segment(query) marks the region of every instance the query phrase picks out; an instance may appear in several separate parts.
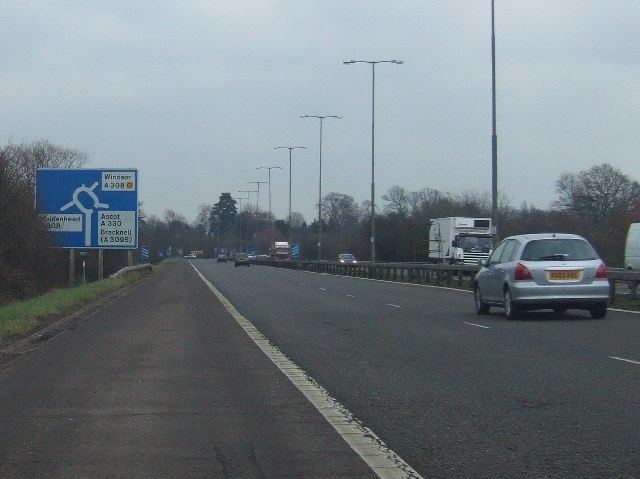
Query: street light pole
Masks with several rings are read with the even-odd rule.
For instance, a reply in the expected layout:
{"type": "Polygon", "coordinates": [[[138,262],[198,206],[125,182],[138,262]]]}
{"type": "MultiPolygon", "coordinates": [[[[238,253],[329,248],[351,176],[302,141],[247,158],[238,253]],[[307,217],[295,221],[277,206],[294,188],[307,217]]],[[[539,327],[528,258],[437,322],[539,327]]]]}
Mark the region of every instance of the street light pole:
{"type": "Polygon", "coordinates": [[[339,119],[343,118],[341,116],[331,115],[301,115],[300,118],[315,118],[320,120],[319,158],[319,175],[318,216],[318,261],[322,260],[322,208],[321,204],[322,198],[322,161],[323,127],[323,120],[327,118],[339,119]]]}
{"type": "Polygon", "coordinates": [[[372,68],[372,99],[371,103],[372,107],[371,132],[371,216],[370,220],[371,226],[371,235],[370,239],[371,243],[371,262],[376,263],[375,232],[375,66],[379,63],[385,63],[402,64],[405,62],[401,60],[351,60],[349,61],[343,61],[343,64],[350,64],[363,63],[370,64],[372,68]]]}
{"type": "Polygon", "coordinates": [[[497,185],[498,177],[497,139],[496,118],[496,68],[495,45],[495,29],[494,0],[491,0],[491,43],[492,65],[492,218],[493,240],[494,247],[497,242],[498,236],[498,222],[497,218],[498,202],[498,189],[497,185]]]}
{"type": "MultiPolygon", "coordinates": [[[[238,212],[237,214],[238,209],[236,209],[236,212],[233,217],[233,221],[234,243],[234,247],[236,253],[238,249],[238,243],[237,224],[237,220],[238,212]]],[[[241,202],[245,199],[241,197],[232,197],[232,199],[238,202],[241,208],[241,202]]]]}
{"type": "MultiPolygon", "coordinates": [[[[301,146],[278,146],[273,149],[289,149],[289,213],[288,217],[289,225],[290,233],[291,231],[291,226],[292,204],[292,149],[307,149],[307,147],[301,146]]],[[[289,239],[291,244],[291,236],[289,239]]]]}
{"type": "Polygon", "coordinates": [[[257,195],[256,212],[257,213],[259,213],[259,209],[260,189],[260,184],[267,184],[267,182],[261,181],[247,181],[246,183],[256,184],[257,185],[257,189],[256,191],[257,195]]]}
{"type": "Polygon", "coordinates": [[[258,169],[267,169],[268,171],[268,178],[269,200],[269,213],[270,217],[272,216],[272,212],[271,193],[271,170],[274,169],[283,169],[282,167],[276,166],[262,166],[255,168],[258,169]]]}

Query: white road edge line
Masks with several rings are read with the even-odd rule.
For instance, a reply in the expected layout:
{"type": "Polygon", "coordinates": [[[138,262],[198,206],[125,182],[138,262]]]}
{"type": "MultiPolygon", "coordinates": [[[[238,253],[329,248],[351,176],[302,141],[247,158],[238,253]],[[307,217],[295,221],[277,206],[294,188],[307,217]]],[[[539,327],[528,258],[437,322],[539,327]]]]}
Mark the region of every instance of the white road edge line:
{"type": "Polygon", "coordinates": [[[606,308],[610,311],[620,312],[636,314],[640,314],[640,311],[628,310],[624,309],[612,308],[608,307],[610,308],[606,308]]]}
{"type": "Polygon", "coordinates": [[[465,324],[470,325],[476,327],[487,329],[491,329],[490,327],[478,324],[468,322],[464,321],[462,322],[465,324]]]}
{"type": "Polygon", "coordinates": [[[387,306],[398,308],[400,308],[400,306],[398,305],[393,304],[389,303],[387,303],[387,306]]]}
{"type": "Polygon", "coordinates": [[[630,363],[638,365],[640,365],[640,361],[632,360],[619,357],[611,356],[607,356],[611,359],[630,363]]]}
{"type": "Polygon", "coordinates": [[[205,284],[222,303],[228,312],[253,341],[320,413],[354,451],[361,457],[379,478],[399,479],[403,478],[424,479],[419,474],[383,442],[373,431],[362,425],[358,419],[335,399],[331,397],[327,391],[301,369],[275,346],[247,319],[241,314],[189,260],[191,266],[205,284]]]}

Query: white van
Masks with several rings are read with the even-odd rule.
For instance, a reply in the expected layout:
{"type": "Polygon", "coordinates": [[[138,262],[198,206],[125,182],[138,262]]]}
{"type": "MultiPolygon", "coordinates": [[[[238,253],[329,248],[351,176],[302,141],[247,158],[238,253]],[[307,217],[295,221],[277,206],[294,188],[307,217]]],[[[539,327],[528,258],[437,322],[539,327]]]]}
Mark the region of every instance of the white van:
{"type": "Polygon", "coordinates": [[[640,223],[632,223],[630,226],[626,242],[624,265],[626,269],[640,270],[640,223]]]}

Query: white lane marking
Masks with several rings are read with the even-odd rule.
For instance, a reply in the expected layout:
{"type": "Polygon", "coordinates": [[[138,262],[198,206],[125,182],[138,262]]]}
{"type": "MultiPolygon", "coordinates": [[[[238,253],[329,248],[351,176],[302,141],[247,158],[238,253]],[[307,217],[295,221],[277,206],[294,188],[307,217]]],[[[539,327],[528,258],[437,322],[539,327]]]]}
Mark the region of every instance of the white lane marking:
{"type": "Polygon", "coordinates": [[[632,360],[619,357],[611,356],[607,356],[610,358],[616,360],[630,363],[638,365],[640,365],[640,361],[632,360]]]}
{"type": "Polygon", "coordinates": [[[355,296],[350,294],[348,294],[345,296],[352,298],[356,297],[355,296]]]}
{"type": "Polygon", "coordinates": [[[300,283],[301,286],[306,286],[306,283],[300,283]]]}
{"type": "Polygon", "coordinates": [[[478,324],[468,322],[464,321],[463,322],[463,323],[476,327],[487,329],[491,329],[490,327],[478,324]]]}
{"type": "Polygon", "coordinates": [[[400,308],[400,306],[398,305],[387,303],[387,305],[391,307],[400,308]]]}
{"type": "Polygon", "coordinates": [[[449,287],[440,286],[423,284],[412,283],[408,283],[386,280],[370,278],[365,278],[353,276],[346,276],[328,273],[311,271],[303,270],[295,270],[284,268],[268,267],[284,271],[293,271],[297,272],[315,274],[359,280],[372,281],[383,282],[398,285],[421,287],[440,289],[462,292],[469,293],[473,293],[473,291],[471,290],[449,287]]]}
{"type": "Polygon", "coordinates": [[[327,291],[327,289],[325,288],[320,287],[319,289],[323,291],[327,291]]]}
{"type": "Polygon", "coordinates": [[[423,479],[420,475],[399,456],[384,443],[373,431],[362,425],[358,419],[335,399],[330,396],[328,392],[271,343],[251,322],[238,312],[236,308],[202,274],[190,261],[191,266],[206,285],[221,302],[232,317],[263,352],[280,370],[323,416],[327,421],[349,445],[367,464],[379,478],[400,479],[423,479]]]}

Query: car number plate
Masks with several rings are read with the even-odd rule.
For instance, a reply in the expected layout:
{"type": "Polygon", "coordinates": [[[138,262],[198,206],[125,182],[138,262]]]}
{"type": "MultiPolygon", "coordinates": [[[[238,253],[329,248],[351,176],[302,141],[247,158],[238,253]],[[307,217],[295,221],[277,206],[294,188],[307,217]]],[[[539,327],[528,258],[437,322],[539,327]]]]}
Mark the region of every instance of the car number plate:
{"type": "Polygon", "coordinates": [[[548,276],[549,280],[580,280],[580,270],[558,270],[556,271],[549,271],[548,276]]]}

